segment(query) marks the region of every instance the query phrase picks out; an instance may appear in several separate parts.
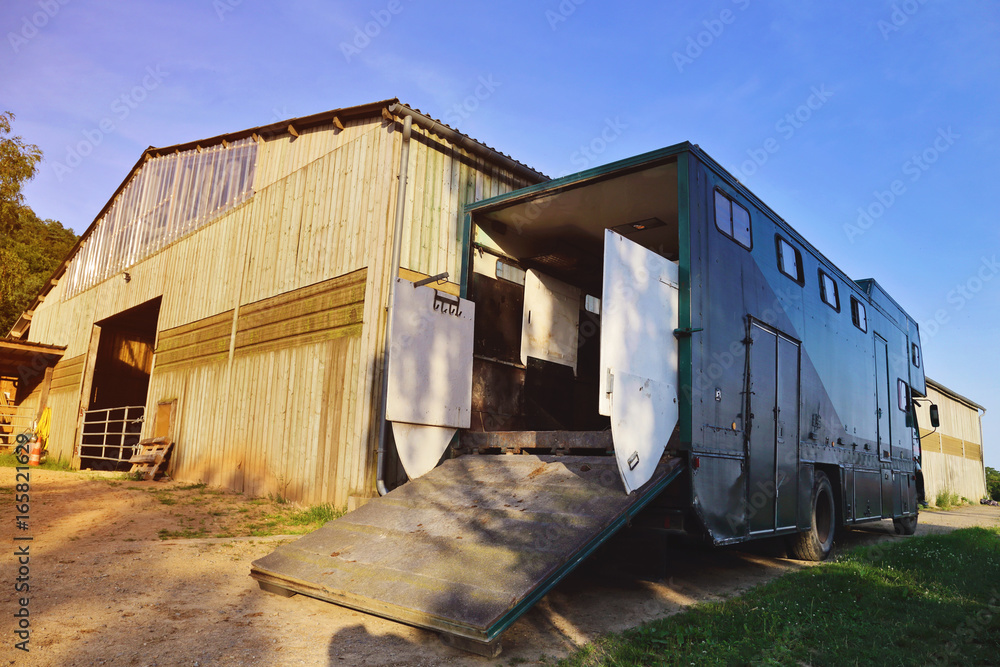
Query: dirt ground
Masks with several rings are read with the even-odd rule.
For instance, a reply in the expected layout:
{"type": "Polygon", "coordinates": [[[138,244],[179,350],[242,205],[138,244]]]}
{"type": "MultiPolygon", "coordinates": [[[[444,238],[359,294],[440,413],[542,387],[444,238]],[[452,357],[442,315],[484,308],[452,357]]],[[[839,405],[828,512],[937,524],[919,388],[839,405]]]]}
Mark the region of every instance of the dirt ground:
{"type": "MultiPolygon", "coordinates": [[[[506,633],[500,658],[481,658],[448,648],[433,634],[301,596],[283,598],[261,592],[249,575],[250,563],[292,537],[160,539],[161,531],[225,535],[230,528],[202,524],[207,515],[217,522],[249,513],[250,501],[234,494],[184,489],[176,482],[120,482],[81,473],[31,470],[31,504],[27,531],[15,528],[14,468],[0,468],[0,499],[5,517],[0,534],[5,552],[0,561],[0,617],[0,665],[491,665],[548,664],[599,635],[673,613],[699,601],[724,599],[806,563],[781,558],[777,545],[762,544],[749,550],[675,547],[656,553],[656,567],[640,559],[605,558],[568,577],[506,633]],[[30,653],[17,650],[12,619],[19,606],[13,588],[18,569],[14,549],[30,544],[30,653]]],[[[978,525],[1000,525],[1000,508],[975,505],[948,512],[922,512],[918,534],[978,525]]],[[[900,538],[893,535],[891,522],[884,521],[850,533],[837,548],[900,538]]],[[[640,553],[634,544],[621,544],[620,551],[640,553]]]]}

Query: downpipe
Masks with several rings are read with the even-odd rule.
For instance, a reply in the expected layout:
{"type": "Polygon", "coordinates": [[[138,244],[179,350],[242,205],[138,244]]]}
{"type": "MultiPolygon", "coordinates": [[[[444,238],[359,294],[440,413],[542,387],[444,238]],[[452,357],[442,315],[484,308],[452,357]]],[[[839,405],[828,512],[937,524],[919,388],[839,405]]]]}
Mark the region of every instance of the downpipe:
{"type": "Polygon", "coordinates": [[[403,131],[396,201],[390,274],[389,294],[387,308],[386,334],[384,343],[380,417],[377,457],[376,487],[378,494],[382,496],[388,493],[384,479],[388,432],[389,425],[387,419],[388,375],[392,336],[392,315],[401,253],[402,229],[404,221],[409,149],[412,130],[412,117],[405,114],[403,122],[403,131]]]}

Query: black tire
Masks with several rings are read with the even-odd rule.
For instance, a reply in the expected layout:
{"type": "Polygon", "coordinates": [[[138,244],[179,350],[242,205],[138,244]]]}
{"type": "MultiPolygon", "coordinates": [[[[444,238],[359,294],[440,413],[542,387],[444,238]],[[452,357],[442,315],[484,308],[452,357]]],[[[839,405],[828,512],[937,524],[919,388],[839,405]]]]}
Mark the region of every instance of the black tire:
{"type": "Polygon", "coordinates": [[[918,523],[918,514],[907,517],[895,518],[893,520],[894,529],[896,534],[908,536],[914,534],[918,523]]]}
{"type": "Polygon", "coordinates": [[[819,561],[826,560],[832,549],[836,526],[836,511],[832,486],[826,474],[816,470],[811,497],[811,524],[808,530],[788,537],[788,550],[792,557],[800,560],[819,561]]]}

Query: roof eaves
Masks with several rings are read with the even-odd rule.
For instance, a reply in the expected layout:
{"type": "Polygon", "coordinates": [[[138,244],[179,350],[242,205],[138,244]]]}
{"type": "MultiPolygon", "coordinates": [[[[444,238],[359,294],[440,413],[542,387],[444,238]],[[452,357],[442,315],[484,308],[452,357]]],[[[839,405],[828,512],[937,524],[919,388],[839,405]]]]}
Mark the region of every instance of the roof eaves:
{"type": "MultiPolygon", "coordinates": [[[[460,137],[464,138],[463,147],[480,146],[485,155],[491,154],[510,164],[520,166],[517,170],[527,177],[539,180],[548,180],[547,176],[504,154],[455,130],[446,124],[402,103],[396,97],[376,102],[326,111],[302,117],[297,117],[247,129],[194,141],[162,147],[148,146],[85,231],[79,237],[60,265],[46,282],[29,308],[22,314],[8,333],[9,338],[20,339],[30,324],[31,315],[68,267],[70,261],[120,194],[146,161],[150,158],[182,151],[213,146],[225,142],[233,142],[249,137],[257,136],[266,139],[288,133],[290,127],[297,131],[380,114],[388,114],[390,109],[398,107],[409,110],[460,137]]],[[[432,126],[425,129],[435,132],[432,126]]]]}
{"type": "Polygon", "coordinates": [[[953,399],[963,403],[972,408],[986,412],[986,408],[934,380],[929,377],[925,377],[926,383],[940,393],[945,395],[953,399]]]}

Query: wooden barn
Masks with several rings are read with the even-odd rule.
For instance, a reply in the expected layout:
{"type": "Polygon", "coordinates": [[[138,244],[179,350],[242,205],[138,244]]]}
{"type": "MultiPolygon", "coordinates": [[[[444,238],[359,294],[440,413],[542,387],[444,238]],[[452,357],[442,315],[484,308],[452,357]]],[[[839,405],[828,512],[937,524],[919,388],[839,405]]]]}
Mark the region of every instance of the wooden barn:
{"type": "MultiPolygon", "coordinates": [[[[176,478],[223,486],[254,495],[276,494],[297,502],[356,506],[375,493],[384,389],[382,372],[389,291],[395,275],[414,280],[437,275],[436,288],[457,295],[469,269],[470,227],[465,205],[546,180],[543,175],[394,99],[307,116],[176,146],[147,149],[7,338],[10,359],[19,378],[13,402],[22,414],[40,416],[44,407],[52,409],[48,454],[84,467],[111,467],[140,439],[165,434],[175,443],[169,472],[176,478]]],[[[390,483],[400,474],[390,463],[385,466],[390,483]]]]}
{"type": "Polygon", "coordinates": [[[973,401],[927,377],[928,401],[920,401],[916,403],[920,432],[922,456],[922,470],[927,500],[933,502],[939,493],[945,492],[959,495],[975,502],[988,495],[986,487],[981,419],[986,409],[973,401]],[[938,407],[940,426],[936,428],[926,428],[930,423],[929,409],[932,404],[938,407]]]}

